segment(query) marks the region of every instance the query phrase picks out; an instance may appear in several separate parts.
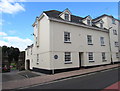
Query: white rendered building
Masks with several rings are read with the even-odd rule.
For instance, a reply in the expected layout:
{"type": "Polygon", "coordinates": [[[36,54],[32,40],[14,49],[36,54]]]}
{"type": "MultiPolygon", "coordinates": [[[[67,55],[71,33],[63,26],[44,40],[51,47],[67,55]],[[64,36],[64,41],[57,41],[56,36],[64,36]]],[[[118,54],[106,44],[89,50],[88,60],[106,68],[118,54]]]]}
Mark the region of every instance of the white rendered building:
{"type": "Polygon", "coordinates": [[[62,12],[54,10],[46,11],[45,11],[38,17],[36,17],[36,19],[33,25],[34,31],[34,44],[33,44],[27,48],[26,49],[26,56],[25,65],[26,69],[36,70],[49,72],[50,73],[59,70],[65,69],[78,68],[90,66],[102,65],[109,64],[117,62],[119,62],[118,47],[118,30],[119,20],[115,19],[113,16],[105,15],[105,14],[101,16],[94,19],[91,18],[91,16],[87,16],[83,18],[72,14],[69,9],[67,9],[62,12]]]}

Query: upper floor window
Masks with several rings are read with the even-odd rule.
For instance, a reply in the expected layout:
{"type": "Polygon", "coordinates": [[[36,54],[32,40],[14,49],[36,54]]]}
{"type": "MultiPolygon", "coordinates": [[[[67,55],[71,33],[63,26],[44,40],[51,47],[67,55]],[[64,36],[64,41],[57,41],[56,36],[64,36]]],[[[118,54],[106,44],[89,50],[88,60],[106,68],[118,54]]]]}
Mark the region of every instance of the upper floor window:
{"type": "Polygon", "coordinates": [[[112,19],[112,24],[115,24],[115,19],[112,19]]]}
{"type": "Polygon", "coordinates": [[[90,25],[91,25],[91,20],[87,19],[87,24],[90,25]]]}
{"type": "Polygon", "coordinates": [[[117,35],[117,31],[115,30],[113,30],[113,34],[116,35],[117,35]]]}
{"type": "Polygon", "coordinates": [[[87,35],[87,37],[88,45],[92,45],[92,36],[91,35],[87,35]]]}
{"type": "Polygon", "coordinates": [[[89,61],[93,61],[93,52],[89,52],[88,55],[88,57],[89,61]]]}
{"type": "Polygon", "coordinates": [[[119,46],[118,42],[115,42],[115,47],[118,47],[119,46]]]}
{"type": "Polygon", "coordinates": [[[65,52],[65,63],[70,63],[71,61],[71,52],[65,52]]]}
{"type": "Polygon", "coordinates": [[[69,22],[69,14],[65,14],[65,20],[68,20],[69,22]]]}
{"type": "Polygon", "coordinates": [[[31,56],[32,54],[32,47],[31,49],[31,56]]]}
{"type": "Polygon", "coordinates": [[[27,49],[27,57],[29,54],[29,49],[27,49]]]}
{"type": "Polygon", "coordinates": [[[105,45],[104,41],[104,37],[100,37],[101,46],[104,46],[105,45]]]}
{"type": "Polygon", "coordinates": [[[65,42],[70,43],[70,32],[64,32],[64,42],[67,43],[65,42]]]}

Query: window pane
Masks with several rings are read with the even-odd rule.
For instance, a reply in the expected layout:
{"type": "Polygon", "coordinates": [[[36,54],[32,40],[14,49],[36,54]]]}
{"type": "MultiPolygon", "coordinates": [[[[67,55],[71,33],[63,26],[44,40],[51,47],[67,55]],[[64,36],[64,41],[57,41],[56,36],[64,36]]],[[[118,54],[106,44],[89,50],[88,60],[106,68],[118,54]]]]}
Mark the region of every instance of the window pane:
{"type": "Polygon", "coordinates": [[[64,41],[66,42],[70,42],[70,33],[68,32],[64,32],[64,41]]]}
{"type": "Polygon", "coordinates": [[[67,61],[71,61],[71,53],[69,52],[65,52],[65,63],[67,61]]]}

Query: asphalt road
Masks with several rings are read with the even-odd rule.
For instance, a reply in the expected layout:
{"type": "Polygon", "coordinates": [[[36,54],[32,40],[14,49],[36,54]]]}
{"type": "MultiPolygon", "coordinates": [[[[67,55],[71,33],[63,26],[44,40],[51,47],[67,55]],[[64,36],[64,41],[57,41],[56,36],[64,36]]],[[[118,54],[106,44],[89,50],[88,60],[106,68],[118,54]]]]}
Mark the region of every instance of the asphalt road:
{"type": "Polygon", "coordinates": [[[120,79],[118,77],[120,74],[120,68],[113,68],[115,69],[110,69],[105,71],[93,73],[93,74],[86,75],[74,77],[72,78],[64,79],[60,80],[45,84],[41,84],[27,88],[22,89],[24,90],[30,90],[35,89],[33,90],[38,89],[103,89],[111,85],[116,82],[120,81],[120,79]]]}

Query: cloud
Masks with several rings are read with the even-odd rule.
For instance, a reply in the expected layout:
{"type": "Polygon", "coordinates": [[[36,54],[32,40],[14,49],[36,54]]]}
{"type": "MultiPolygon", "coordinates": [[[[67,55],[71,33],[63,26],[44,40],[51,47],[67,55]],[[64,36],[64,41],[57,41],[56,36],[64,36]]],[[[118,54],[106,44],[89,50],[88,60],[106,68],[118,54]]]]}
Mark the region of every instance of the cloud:
{"type": "Polygon", "coordinates": [[[26,50],[24,49],[28,47],[27,46],[32,44],[33,43],[32,40],[31,40],[27,38],[25,39],[17,37],[7,36],[8,37],[3,37],[4,42],[3,40],[4,44],[6,43],[8,47],[9,46],[17,47],[22,51],[26,50]]]}
{"type": "Polygon", "coordinates": [[[24,51],[27,47],[27,46],[32,44],[34,42],[28,38],[21,38],[17,36],[10,36],[4,32],[0,32],[0,46],[6,45],[7,46],[12,47],[10,46],[16,47],[20,49],[20,51],[24,51]]]}
{"type": "Polygon", "coordinates": [[[25,11],[25,9],[22,4],[17,3],[16,0],[1,0],[0,5],[0,11],[4,13],[12,14],[16,13],[20,11],[25,11]]]}
{"type": "Polygon", "coordinates": [[[6,36],[8,35],[4,32],[0,32],[0,36],[6,36]]]}
{"type": "Polygon", "coordinates": [[[0,46],[8,45],[8,43],[2,40],[0,40],[0,46]]]}

